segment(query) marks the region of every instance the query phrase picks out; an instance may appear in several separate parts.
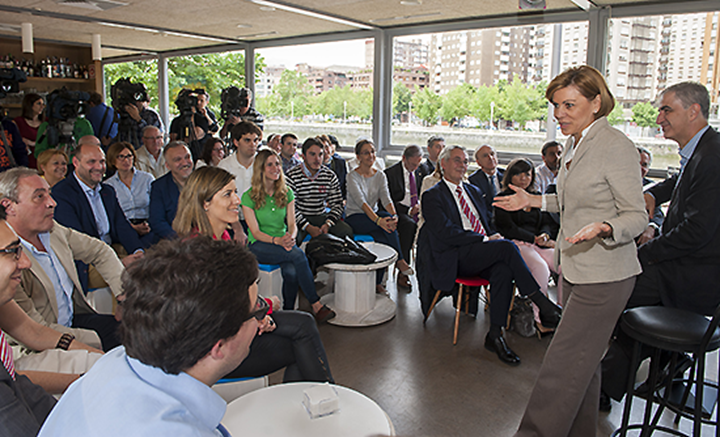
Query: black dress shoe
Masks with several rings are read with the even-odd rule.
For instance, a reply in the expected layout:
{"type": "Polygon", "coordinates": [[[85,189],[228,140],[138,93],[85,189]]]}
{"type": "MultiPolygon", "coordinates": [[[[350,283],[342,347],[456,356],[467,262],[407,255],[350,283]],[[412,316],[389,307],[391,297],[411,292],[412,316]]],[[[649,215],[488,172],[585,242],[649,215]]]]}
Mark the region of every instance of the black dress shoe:
{"type": "Polygon", "coordinates": [[[516,365],[520,364],[520,359],[508,346],[503,336],[501,335],[492,339],[489,333],[485,340],[485,348],[488,350],[496,353],[499,359],[505,363],[512,365],[516,365]]]}
{"type": "Polygon", "coordinates": [[[561,318],[561,309],[555,305],[555,308],[551,311],[540,312],[541,323],[544,327],[554,329],[559,325],[561,318]]]}
{"type": "Polygon", "coordinates": [[[611,411],[612,405],[610,398],[605,392],[601,390],[600,394],[599,405],[599,411],[607,413],[611,411]]]}

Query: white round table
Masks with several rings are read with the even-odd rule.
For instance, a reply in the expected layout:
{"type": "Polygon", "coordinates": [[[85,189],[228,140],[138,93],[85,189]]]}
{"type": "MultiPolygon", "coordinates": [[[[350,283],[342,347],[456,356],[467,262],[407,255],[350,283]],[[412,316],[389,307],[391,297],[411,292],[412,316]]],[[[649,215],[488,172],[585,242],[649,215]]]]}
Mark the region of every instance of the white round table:
{"type": "Polygon", "coordinates": [[[233,436],[283,437],[294,436],[300,437],[335,436],[351,437],[394,436],[395,432],[391,421],[384,411],[373,401],[364,395],[349,388],[333,385],[338,394],[340,410],[328,416],[312,419],[302,403],[304,391],[319,384],[317,383],[288,383],[263,388],[249,393],[231,402],[228,406],[222,423],[233,436]]]}
{"type": "Polygon", "coordinates": [[[375,242],[361,243],[378,257],[373,264],[347,264],[333,263],[324,265],[335,272],[334,293],[323,296],[320,300],[336,312],[336,316],[327,322],[335,325],[351,327],[371,326],[386,322],[394,317],[396,313],[396,304],[387,295],[376,294],[376,271],[392,264],[397,260],[398,255],[396,251],[389,246],[375,242]]]}

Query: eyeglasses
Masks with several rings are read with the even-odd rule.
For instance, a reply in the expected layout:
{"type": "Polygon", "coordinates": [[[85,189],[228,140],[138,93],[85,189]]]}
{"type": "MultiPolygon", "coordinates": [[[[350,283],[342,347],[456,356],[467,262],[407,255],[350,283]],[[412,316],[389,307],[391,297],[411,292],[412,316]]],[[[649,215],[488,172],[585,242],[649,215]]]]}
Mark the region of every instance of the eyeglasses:
{"type": "Polygon", "coordinates": [[[257,300],[255,310],[252,311],[245,320],[246,321],[252,319],[250,318],[254,318],[259,322],[263,320],[269,311],[270,307],[266,300],[262,297],[258,297],[257,300]]]}
{"type": "Polygon", "coordinates": [[[11,254],[12,254],[17,262],[20,258],[22,253],[22,245],[18,244],[18,245],[12,247],[8,247],[0,249],[0,253],[11,254]]]}
{"type": "Polygon", "coordinates": [[[123,160],[135,158],[134,157],[132,154],[128,154],[126,155],[117,155],[117,159],[119,160],[123,160]]]}

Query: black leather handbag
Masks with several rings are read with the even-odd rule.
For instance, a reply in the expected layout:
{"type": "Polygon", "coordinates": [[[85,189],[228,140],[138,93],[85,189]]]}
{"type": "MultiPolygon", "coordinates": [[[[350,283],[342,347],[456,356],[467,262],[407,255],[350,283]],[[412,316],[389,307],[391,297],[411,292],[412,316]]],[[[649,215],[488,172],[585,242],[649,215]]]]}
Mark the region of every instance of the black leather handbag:
{"type": "Polygon", "coordinates": [[[313,270],[320,266],[331,263],[354,264],[370,264],[376,261],[377,256],[364,247],[347,236],[343,239],[330,234],[322,234],[311,239],[307,244],[305,251],[307,257],[313,270]]]}

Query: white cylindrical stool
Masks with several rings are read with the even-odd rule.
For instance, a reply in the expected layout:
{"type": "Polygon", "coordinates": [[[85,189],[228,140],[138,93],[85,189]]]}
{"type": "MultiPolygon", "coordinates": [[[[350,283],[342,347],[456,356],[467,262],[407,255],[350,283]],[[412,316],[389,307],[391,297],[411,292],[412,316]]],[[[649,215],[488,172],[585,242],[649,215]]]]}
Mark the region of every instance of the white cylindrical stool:
{"type": "Polygon", "coordinates": [[[334,293],[322,297],[321,300],[336,311],[336,317],[328,321],[328,323],[343,326],[369,326],[382,323],[393,318],[396,311],[396,305],[388,296],[376,294],[376,278],[377,270],[384,268],[395,262],[398,256],[394,249],[389,246],[374,242],[361,243],[378,257],[373,264],[348,264],[332,263],[324,266],[335,271],[335,278],[334,293]]]}

